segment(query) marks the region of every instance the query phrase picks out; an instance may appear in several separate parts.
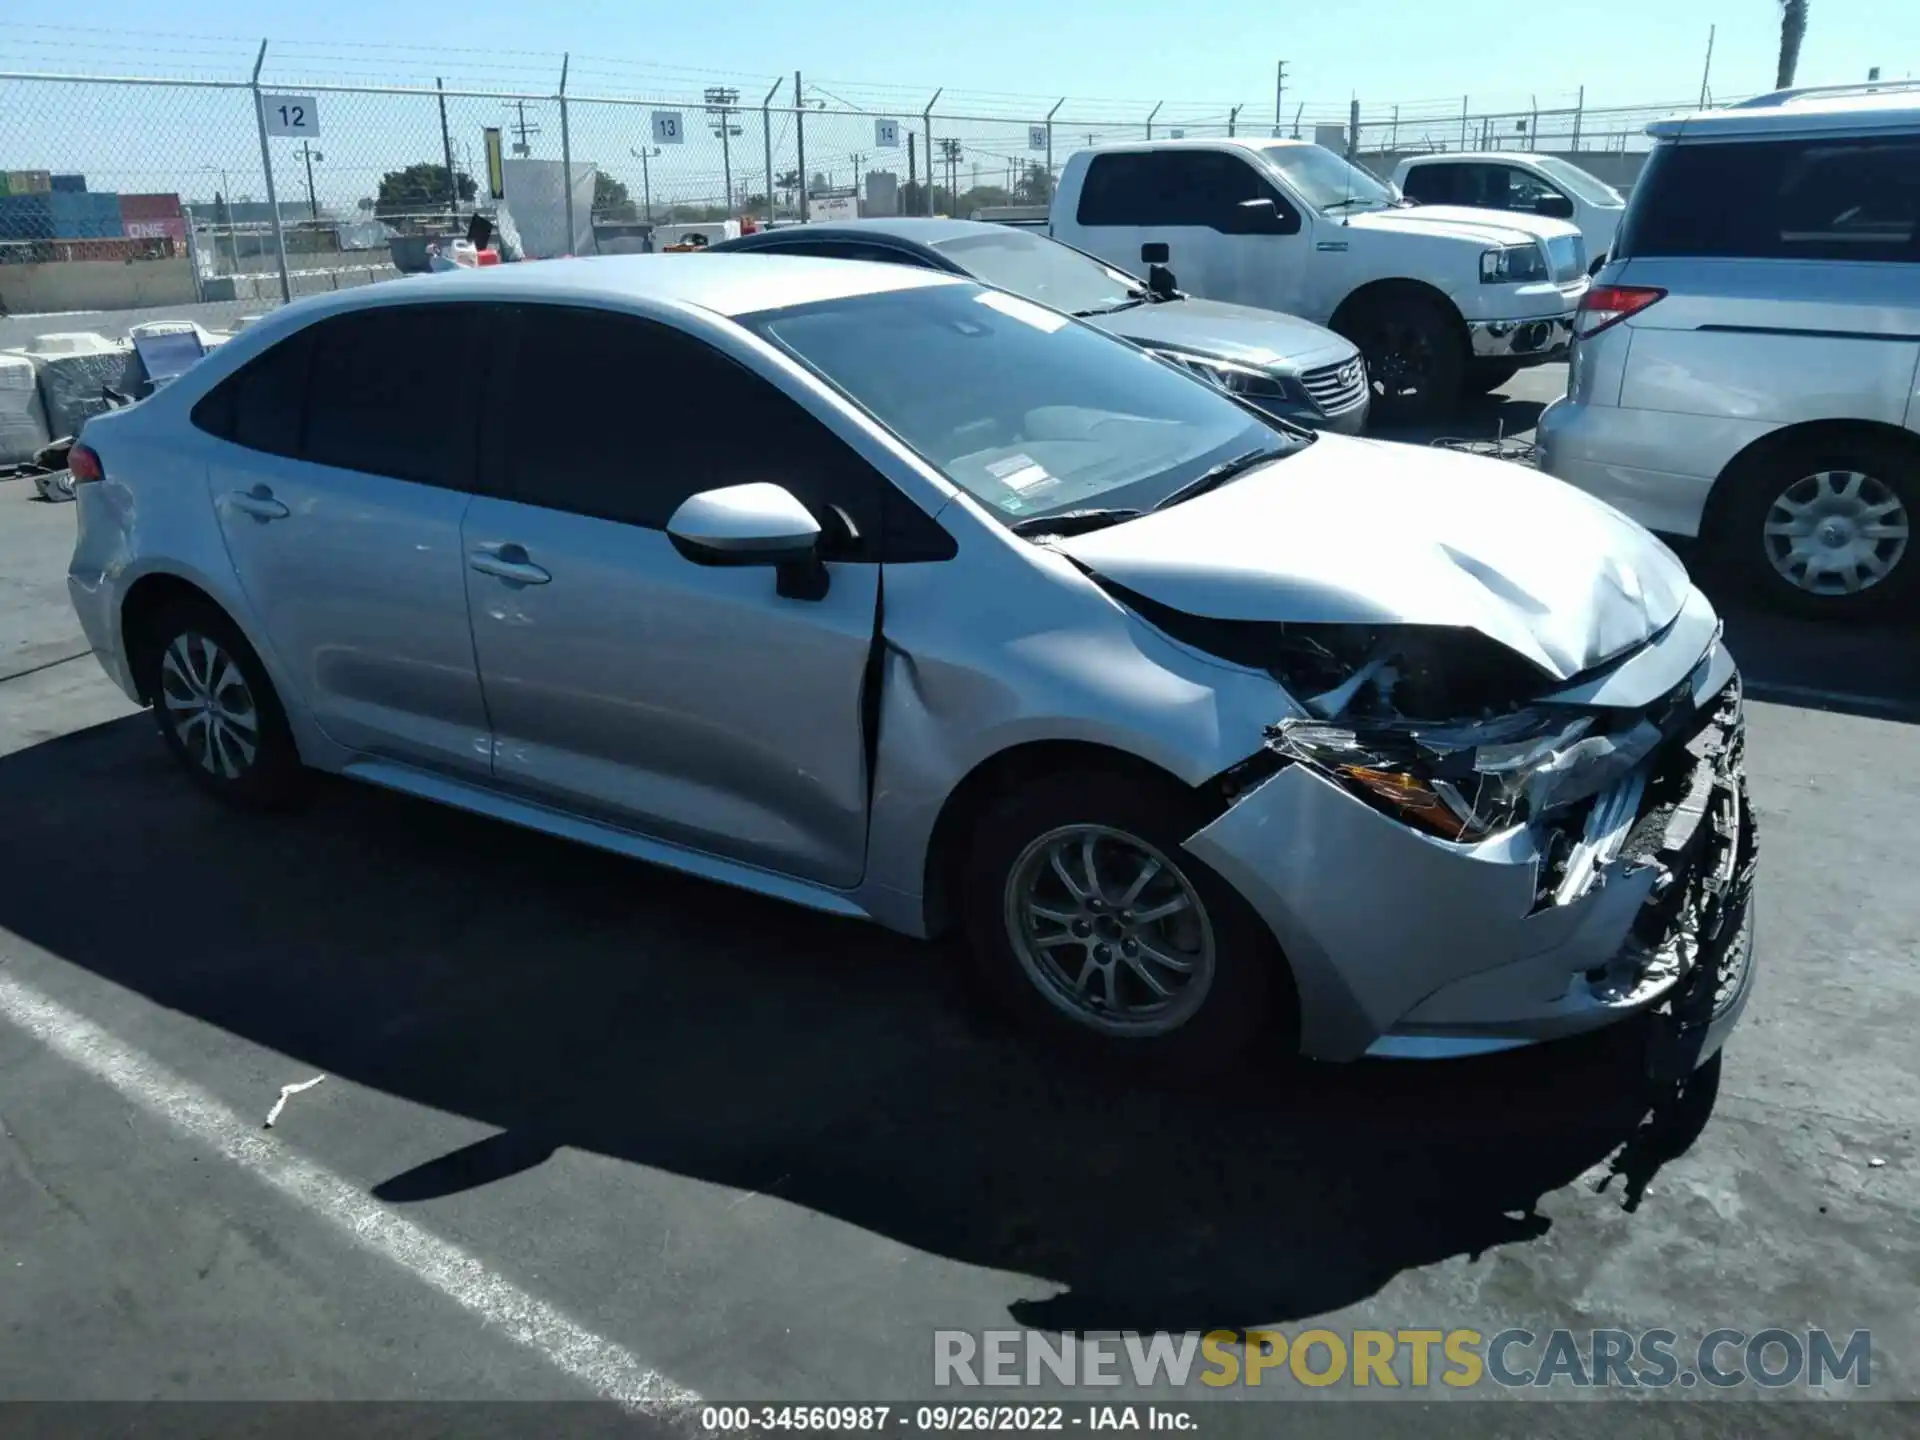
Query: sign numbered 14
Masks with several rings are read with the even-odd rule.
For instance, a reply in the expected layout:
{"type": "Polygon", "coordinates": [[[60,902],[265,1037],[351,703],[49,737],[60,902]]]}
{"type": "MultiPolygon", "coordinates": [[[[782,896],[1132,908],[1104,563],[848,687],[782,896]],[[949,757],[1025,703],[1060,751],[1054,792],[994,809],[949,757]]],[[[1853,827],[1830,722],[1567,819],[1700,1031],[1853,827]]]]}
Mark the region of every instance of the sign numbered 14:
{"type": "Polygon", "coordinates": [[[900,143],[899,122],[893,119],[875,119],[875,144],[878,149],[897,149],[900,143]]]}
{"type": "Polygon", "coordinates": [[[320,131],[316,99],[312,96],[301,95],[263,94],[261,100],[266,132],[270,136],[304,138],[319,137],[320,131]]]}

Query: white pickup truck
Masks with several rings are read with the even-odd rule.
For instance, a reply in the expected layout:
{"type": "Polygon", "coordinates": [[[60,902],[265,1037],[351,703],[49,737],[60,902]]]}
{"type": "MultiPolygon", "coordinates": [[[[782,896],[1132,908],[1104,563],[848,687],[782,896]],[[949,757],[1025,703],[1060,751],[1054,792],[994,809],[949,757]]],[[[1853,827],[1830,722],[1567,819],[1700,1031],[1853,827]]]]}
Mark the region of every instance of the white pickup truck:
{"type": "Polygon", "coordinates": [[[1202,297],[1290,312],[1343,334],[1361,348],[1374,384],[1376,416],[1403,422],[1445,414],[1465,393],[1495,390],[1521,368],[1566,356],[1575,311],[1589,284],[1582,233],[1564,220],[1446,206],[1409,206],[1392,187],[1320,145],[1282,139],[1224,138],[1107,145],[1079,151],[1068,160],[1050,209],[1049,234],[1118,266],[1169,265],[1183,290],[1202,297]]]}

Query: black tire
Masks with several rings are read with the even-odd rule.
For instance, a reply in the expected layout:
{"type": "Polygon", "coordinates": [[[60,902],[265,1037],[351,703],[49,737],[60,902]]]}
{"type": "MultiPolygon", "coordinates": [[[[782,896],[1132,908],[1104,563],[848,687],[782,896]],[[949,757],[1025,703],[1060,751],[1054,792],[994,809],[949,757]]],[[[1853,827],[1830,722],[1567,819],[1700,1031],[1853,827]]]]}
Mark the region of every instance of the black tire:
{"type": "Polygon", "coordinates": [[[1852,619],[1910,610],[1920,579],[1920,491],[1920,457],[1910,448],[1864,434],[1802,443],[1765,452],[1722,479],[1729,489],[1713,520],[1712,555],[1759,600],[1773,608],[1815,619],[1852,619]],[[1837,541],[1848,535],[1863,510],[1870,515],[1891,501],[1899,507],[1867,522],[1884,529],[1904,519],[1907,538],[1863,536],[1859,543],[1873,546],[1873,563],[1888,567],[1876,581],[1865,566],[1851,567],[1857,589],[1845,590],[1844,571],[1817,572],[1783,561],[1814,584],[1797,583],[1776,567],[1774,555],[1792,549],[1792,537],[1768,534],[1768,524],[1791,523],[1798,515],[1811,516],[1823,536],[1828,526],[1819,520],[1823,503],[1840,507],[1833,532],[1837,541]],[[1862,476],[1851,501],[1846,494],[1852,476],[1862,476]]]}
{"type": "Polygon", "coordinates": [[[1368,299],[1355,306],[1334,327],[1362,351],[1374,389],[1373,416],[1379,423],[1402,424],[1438,419],[1451,413],[1460,401],[1469,358],[1466,341],[1456,317],[1440,302],[1420,293],[1368,299]]]}
{"type": "Polygon", "coordinates": [[[306,777],[286,717],[265,668],[236,625],[217,606],[206,600],[186,598],[168,604],[143,626],[135,661],[138,683],[153,712],[164,745],[196,784],[221,801],[246,809],[272,809],[292,801],[303,792],[306,777]],[[218,690],[217,727],[203,706],[199,721],[181,719],[180,700],[200,700],[209,690],[218,690]],[[239,677],[237,686],[222,658],[239,677]]]}
{"type": "MultiPolygon", "coordinates": [[[[1088,769],[1045,776],[1009,794],[989,809],[976,829],[961,891],[969,953],[986,988],[1005,1009],[1038,1034],[1171,1073],[1206,1074],[1226,1068],[1277,1022],[1289,1053],[1296,1044],[1290,1012],[1292,992],[1278,947],[1267,928],[1232,887],[1181,848],[1183,841],[1208,822],[1209,815],[1193,795],[1169,780],[1088,769]],[[1139,1023],[1165,1025],[1120,1033],[1095,1023],[1030,971],[1015,941],[1014,897],[1023,855],[1043,837],[1073,826],[1099,827],[1156,851],[1199,900],[1171,921],[1211,935],[1211,960],[1186,981],[1153,965],[1149,970],[1174,986],[1178,1007],[1192,1005],[1190,1014],[1139,1023]],[[1189,1001],[1186,990],[1206,976],[1199,998],[1189,1001]]],[[[1127,968],[1144,963],[1138,954],[1122,963],[1115,942],[1112,967],[1124,992],[1157,1004],[1127,968]]],[[[1061,960],[1063,971],[1088,965],[1095,939],[1055,941],[1073,956],[1061,960]]],[[[1164,907],[1175,883],[1164,870],[1142,895],[1150,910],[1164,907]]],[[[1108,913],[1092,921],[1118,926],[1127,916],[1108,892],[1108,913]]],[[[1129,858],[1125,841],[1102,841],[1107,860],[1129,858]]],[[[1167,931],[1142,928],[1154,944],[1164,944],[1167,931]]],[[[1146,853],[1135,848],[1130,857],[1144,863],[1146,853]]],[[[1097,990],[1105,982],[1098,976],[1088,984],[1097,990]]]]}
{"type": "Polygon", "coordinates": [[[1469,366],[1465,374],[1463,387],[1465,391],[1480,394],[1489,394],[1505,385],[1519,373],[1521,366],[1515,362],[1484,360],[1475,360],[1469,366]]]}

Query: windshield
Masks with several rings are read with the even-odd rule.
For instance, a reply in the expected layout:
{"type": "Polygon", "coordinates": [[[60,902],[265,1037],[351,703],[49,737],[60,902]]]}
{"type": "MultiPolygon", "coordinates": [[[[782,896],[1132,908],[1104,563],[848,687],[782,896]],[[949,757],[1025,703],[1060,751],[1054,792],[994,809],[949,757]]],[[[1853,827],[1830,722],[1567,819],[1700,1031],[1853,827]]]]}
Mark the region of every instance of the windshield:
{"type": "Polygon", "coordinates": [[[1397,200],[1394,190],[1376,177],[1323,146],[1290,144],[1261,147],[1267,162],[1279,171],[1308,204],[1319,210],[1333,209],[1340,210],[1390,206],[1397,200]]]}
{"type": "Polygon", "coordinates": [[[1577,166],[1556,157],[1541,156],[1535,158],[1535,163],[1544,171],[1579,199],[1589,204],[1605,208],[1625,208],[1625,199],[1618,191],[1577,166]]]}
{"type": "Polygon", "coordinates": [[[1098,314],[1135,304],[1146,298],[1140,282],[1065,245],[1037,235],[1002,227],[1000,233],[969,235],[937,243],[933,246],[977,279],[1072,314],[1098,314]]]}
{"type": "Polygon", "coordinates": [[[959,282],[839,299],[741,317],[741,322],[815,370],[954,482],[1011,522],[1084,508],[1147,509],[1217,464],[1255,450],[1286,454],[1307,442],[1263,422],[1206,384],[1126,344],[1016,296],[959,282]]]}

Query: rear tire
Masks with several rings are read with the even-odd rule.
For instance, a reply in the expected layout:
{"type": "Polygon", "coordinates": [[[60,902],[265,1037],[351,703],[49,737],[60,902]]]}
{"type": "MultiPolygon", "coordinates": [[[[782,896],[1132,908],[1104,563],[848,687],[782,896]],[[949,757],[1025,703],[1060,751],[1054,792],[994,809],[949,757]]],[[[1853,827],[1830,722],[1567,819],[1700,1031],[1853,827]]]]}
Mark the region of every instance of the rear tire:
{"type": "Polygon", "coordinates": [[[987,990],[1024,1025],[1043,1036],[1174,1073],[1216,1073],[1245,1053],[1274,1019],[1275,997],[1291,997],[1278,947],[1264,924],[1232,887],[1181,847],[1210,817],[1194,796],[1175,784],[1122,773],[1080,770],[1042,777],[1001,798],[979,822],[963,879],[964,922],[972,960],[987,990]]]}
{"type": "Polygon", "coordinates": [[[1920,521],[1920,461],[1911,450],[1868,434],[1807,442],[1775,449],[1726,477],[1731,490],[1715,524],[1714,557],[1731,570],[1754,596],[1776,609],[1816,619],[1847,619],[1882,615],[1909,607],[1920,584],[1920,550],[1913,530],[1920,521]]]}
{"type": "Polygon", "coordinates": [[[1373,416],[1378,423],[1403,424],[1437,419],[1451,413],[1460,401],[1469,358],[1466,341],[1454,314],[1438,301],[1423,294],[1400,294],[1363,300],[1334,327],[1362,351],[1374,387],[1373,416]]]}
{"type": "Polygon", "coordinates": [[[300,795],[306,776],[282,708],[263,664],[231,619],[209,600],[186,598],[169,603],[145,624],[137,652],[136,673],[141,692],[149,700],[163,743],[194,782],[221,801],[248,809],[272,809],[300,795]]]}

